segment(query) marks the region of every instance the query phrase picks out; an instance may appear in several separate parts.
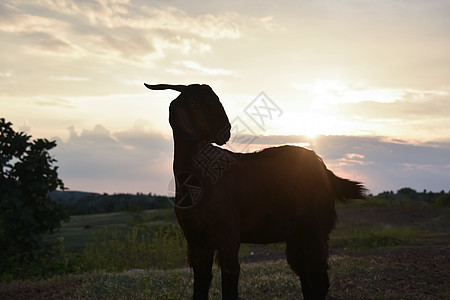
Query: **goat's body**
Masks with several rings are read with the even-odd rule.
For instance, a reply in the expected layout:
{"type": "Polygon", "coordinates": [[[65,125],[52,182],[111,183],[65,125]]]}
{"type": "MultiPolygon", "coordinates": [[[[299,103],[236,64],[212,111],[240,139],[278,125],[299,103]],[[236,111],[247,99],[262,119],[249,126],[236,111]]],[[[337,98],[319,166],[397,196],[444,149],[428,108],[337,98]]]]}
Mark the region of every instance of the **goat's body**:
{"type": "MultiPolygon", "coordinates": [[[[320,158],[312,151],[300,147],[285,146],[266,149],[260,152],[239,155],[229,168],[215,183],[211,183],[206,180],[202,183],[202,196],[197,205],[188,209],[177,209],[177,214],[180,218],[181,223],[199,223],[198,227],[191,229],[192,234],[186,233],[194,239],[205,236],[219,240],[230,232],[240,235],[233,237],[243,243],[267,243],[286,242],[302,228],[312,228],[310,222],[319,222],[323,225],[325,232],[329,234],[335,222],[334,194],[327,174],[327,170],[320,158]],[[182,221],[192,214],[196,220],[182,221]],[[211,221],[215,222],[210,226],[203,226],[211,221]],[[218,222],[224,222],[223,226],[218,226],[218,222]]],[[[228,151],[216,147],[214,151],[228,151]]],[[[195,168],[191,172],[200,174],[195,168]]]]}
{"type": "Polygon", "coordinates": [[[240,243],[263,243],[286,242],[286,260],[300,278],[304,299],[325,299],[329,285],[327,272],[328,266],[328,237],[336,221],[335,199],[364,197],[364,188],[360,183],[336,177],[313,151],[301,147],[287,146],[266,149],[252,154],[232,153],[211,144],[223,145],[230,139],[231,125],[219,99],[208,85],[164,85],[145,85],[152,90],[173,89],[182,93],[170,103],[169,121],[172,127],[175,146],[174,171],[176,182],[175,214],[188,242],[189,265],[194,269],[194,299],[207,299],[212,276],[211,271],[214,254],[217,249],[221,270],[223,299],[237,299],[240,267],[238,257],[240,243]]]}
{"type": "MultiPolygon", "coordinates": [[[[312,298],[318,295],[325,295],[328,288],[328,280],[326,276],[328,253],[328,236],[336,222],[335,199],[344,196],[334,190],[340,182],[353,183],[337,177],[328,170],[320,158],[312,151],[301,147],[287,146],[266,149],[259,152],[246,154],[233,153],[211,145],[207,145],[209,154],[216,151],[216,156],[229,156],[232,162],[216,181],[211,182],[210,178],[204,176],[204,171],[194,164],[190,165],[191,169],[175,169],[175,173],[180,172],[191,172],[201,179],[201,198],[194,207],[186,208],[175,207],[178,219],[189,244],[204,249],[210,249],[208,253],[218,250],[223,276],[229,276],[238,278],[239,268],[237,257],[240,243],[255,243],[262,244],[284,242],[288,245],[287,252],[288,260],[293,269],[300,275],[302,271],[300,265],[309,264],[303,260],[297,263],[294,258],[298,255],[314,262],[313,267],[319,270],[320,284],[309,283],[310,287],[309,292],[312,298]]],[[[191,250],[190,255],[191,265],[195,268],[196,250],[191,250]]],[[[302,279],[304,292],[308,292],[308,282],[302,279]]]]}
{"type": "Polygon", "coordinates": [[[283,146],[283,147],[266,149],[258,153],[246,154],[236,161],[222,179],[222,186],[230,192],[223,192],[225,196],[220,201],[229,202],[239,217],[240,241],[247,243],[263,243],[286,242],[303,227],[311,227],[306,223],[313,221],[307,216],[316,216],[319,210],[322,216],[327,210],[330,230],[335,221],[333,196],[323,164],[312,151],[298,147],[283,146]],[[248,170],[252,170],[251,174],[248,170]]]}

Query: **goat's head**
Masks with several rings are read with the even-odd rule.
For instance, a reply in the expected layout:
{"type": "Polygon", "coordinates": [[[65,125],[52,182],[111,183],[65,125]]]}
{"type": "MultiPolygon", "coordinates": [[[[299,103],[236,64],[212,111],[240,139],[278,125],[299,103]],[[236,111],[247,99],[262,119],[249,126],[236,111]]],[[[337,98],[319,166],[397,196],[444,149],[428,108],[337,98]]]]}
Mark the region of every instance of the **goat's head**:
{"type": "Polygon", "coordinates": [[[210,86],[197,84],[187,85],[173,85],[163,84],[153,85],[145,84],[146,87],[153,90],[159,90],[170,89],[178,91],[181,93],[178,97],[171,102],[169,112],[169,121],[173,131],[174,137],[186,140],[195,141],[203,141],[212,142],[221,145],[225,144],[229,139],[231,126],[224,109],[219,99],[210,86]]]}

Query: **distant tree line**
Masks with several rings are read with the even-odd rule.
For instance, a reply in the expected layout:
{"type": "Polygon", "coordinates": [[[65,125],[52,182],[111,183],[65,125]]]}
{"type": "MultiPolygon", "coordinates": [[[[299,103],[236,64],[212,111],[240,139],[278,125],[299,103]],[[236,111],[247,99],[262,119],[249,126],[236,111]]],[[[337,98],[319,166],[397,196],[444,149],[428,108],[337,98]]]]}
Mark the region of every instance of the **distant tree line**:
{"type": "Polygon", "coordinates": [[[434,204],[445,206],[450,205],[450,191],[447,193],[443,190],[437,193],[431,191],[423,190],[423,192],[418,192],[411,188],[406,187],[400,189],[396,192],[390,191],[385,191],[375,196],[377,198],[388,200],[391,204],[403,202],[417,203],[434,204]]]}
{"type": "MultiPolygon", "coordinates": [[[[65,207],[70,215],[80,215],[106,213],[124,211],[137,211],[168,208],[172,207],[173,199],[166,196],[155,195],[151,193],[147,194],[140,193],[134,194],[106,194],[71,191],[55,191],[50,193],[50,198],[65,207]]],[[[427,191],[419,192],[410,188],[406,187],[400,189],[396,192],[392,191],[385,191],[375,196],[371,195],[372,198],[382,199],[391,204],[409,203],[414,204],[436,204],[442,206],[450,205],[450,190],[447,194],[445,191],[437,192],[427,191]]]]}
{"type": "Polygon", "coordinates": [[[138,194],[114,194],[110,195],[106,193],[103,194],[71,191],[55,191],[50,193],[51,199],[63,205],[68,211],[70,215],[77,215],[94,214],[126,211],[147,210],[168,208],[172,206],[172,202],[169,197],[150,194],[136,193],[138,194]]]}

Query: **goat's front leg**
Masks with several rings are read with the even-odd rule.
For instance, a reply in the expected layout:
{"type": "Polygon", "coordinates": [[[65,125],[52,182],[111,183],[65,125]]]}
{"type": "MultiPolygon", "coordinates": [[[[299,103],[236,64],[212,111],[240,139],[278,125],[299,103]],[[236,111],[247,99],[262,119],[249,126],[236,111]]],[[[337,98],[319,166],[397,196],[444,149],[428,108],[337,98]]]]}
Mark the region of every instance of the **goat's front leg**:
{"type": "Polygon", "coordinates": [[[209,288],[210,288],[212,277],[212,268],[214,252],[214,248],[213,248],[208,245],[196,244],[190,243],[188,246],[188,250],[189,262],[194,271],[194,289],[193,300],[199,300],[208,299],[209,288]]]}
{"type": "Polygon", "coordinates": [[[222,282],[222,299],[226,300],[231,299],[238,299],[238,285],[240,269],[238,258],[240,244],[239,242],[226,245],[220,248],[218,253],[221,270],[222,282]]]}

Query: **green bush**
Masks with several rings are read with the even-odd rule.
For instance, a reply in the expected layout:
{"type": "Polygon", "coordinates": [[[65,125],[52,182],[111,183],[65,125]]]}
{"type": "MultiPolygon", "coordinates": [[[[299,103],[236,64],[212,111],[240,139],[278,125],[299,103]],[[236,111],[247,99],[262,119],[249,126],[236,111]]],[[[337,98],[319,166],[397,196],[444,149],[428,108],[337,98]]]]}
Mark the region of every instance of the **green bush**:
{"type": "MultiPolygon", "coordinates": [[[[80,268],[80,264],[79,259],[76,255],[67,253],[64,244],[64,240],[61,236],[53,242],[42,248],[42,249],[34,259],[26,262],[18,262],[10,267],[8,270],[4,270],[0,275],[0,281],[4,281],[8,282],[19,277],[22,278],[48,278],[56,275],[60,275],[79,272],[80,268]]],[[[10,263],[14,262],[15,257],[11,257],[10,263]]]]}
{"type": "Polygon", "coordinates": [[[20,278],[46,276],[50,269],[57,268],[59,264],[48,266],[54,254],[51,245],[44,243],[43,235],[54,232],[61,227],[61,221],[69,221],[69,216],[63,207],[49,198],[49,192],[59,188],[64,189],[63,182],[58,178],[57,167],[52,165],[57,161],[50,156],[49,151],[56,146],[56,142],[44,139],[30,140],[31,137],[22,132],[15,132],[11,124],[1,117],[0,122],[0,248],[0,277],[5,278],[13,277],[20,278]]]}

